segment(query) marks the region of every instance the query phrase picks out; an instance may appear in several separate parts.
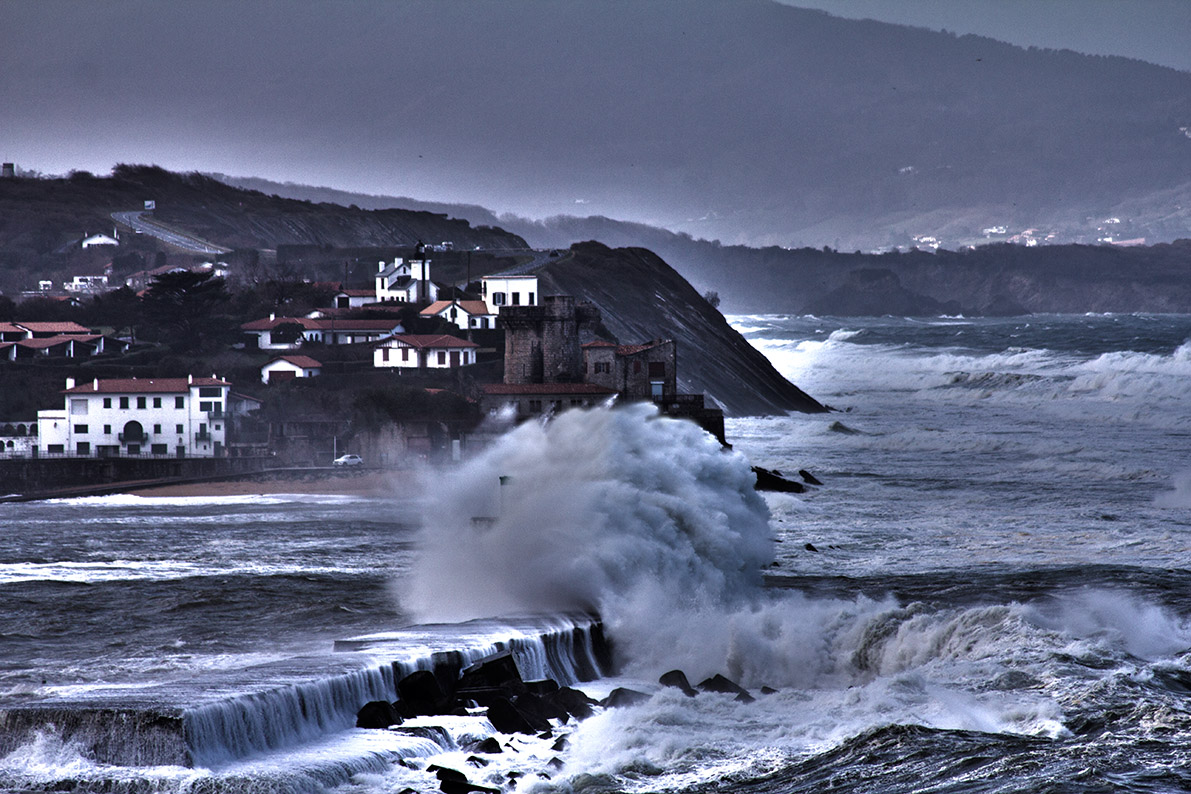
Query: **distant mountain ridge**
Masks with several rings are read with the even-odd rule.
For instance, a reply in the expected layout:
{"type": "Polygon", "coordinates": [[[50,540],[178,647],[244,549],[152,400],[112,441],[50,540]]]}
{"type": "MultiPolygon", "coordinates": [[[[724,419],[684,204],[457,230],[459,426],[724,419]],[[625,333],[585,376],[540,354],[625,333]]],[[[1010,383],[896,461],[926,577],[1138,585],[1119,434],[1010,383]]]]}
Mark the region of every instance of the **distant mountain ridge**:
{"type": "Polygon", "coordinates": [[[990,39],[832,16],[762,0],[681,4],[623,3],[612,16],[602,0],[530,4],[498,0],[469,6],[467,15],[439,14],[434,3],[403,3],[396,20],[422,32],[405,43],[412,100],[435,98],[404,134],[457,183],[471,179],[490,198],[498,185],[540,185],[541,216],[556,215],[569,205],[730,244],[830,247],[847,251],[913,244],[914,236],[934,236],[950,249],[983,240],[982,229],[999,226],[1059,233],[1058,242],[1095,242],[1095,222],[1127,212],[1132,236],[1159,243],[1191,235],[1191,74],[1130,59],[1018,47],[990,39]],[[483,143],[467,131],[482,123],[483,143]]]}

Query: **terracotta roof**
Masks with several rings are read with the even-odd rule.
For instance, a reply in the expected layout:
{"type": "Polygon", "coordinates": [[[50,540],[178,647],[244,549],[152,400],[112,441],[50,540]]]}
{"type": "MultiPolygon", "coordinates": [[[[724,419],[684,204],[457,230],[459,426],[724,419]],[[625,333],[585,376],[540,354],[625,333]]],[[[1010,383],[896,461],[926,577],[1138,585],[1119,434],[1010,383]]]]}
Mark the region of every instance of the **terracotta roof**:
{"type": "Polygon", "coordinates": [[[277,361],[285,361],[301,368],[321,368],[322,363],[308,356],[300,355],[285,355],[275,359],[268,363],[273,363],[277,361]]]}
{"type": "Polygon", "coordinates": [[[625,356],[634,354],[666,344],[670,340],[658,340],[646,343],[634,345],[619,345],[617,348],[617,355],[625,356]]]}
{"type": "Polygon", "coordinates": [[[352,297],[375,297],[375,289],[341,289],[336,292],[337,295],[346,295],[352,297]]]}
{"type": "Polygon", "coordinates": [[[614,348],[619,346],[615,343],[602,340],[598,340],[581,345],[584,348],[606,348],[610,347],[614,348]]]}
{"type": "Polygon", "coordinates": [[[454,347],[479,347],[477,344],[454,336],[442,334],[438,335],[421,335],[399,334],[380,341],[378,345],[390,342],[402,343],[411,347],[419,348],[454,347]]]}
{"type": "Polygon", "coordinates": [[[318,320],[307,318],[279,317],[265,318],[247,323],[241,325],[241,329],[247,331],[254,331],[271,330],[282,324],[291,323],[296,323],[307,329],[313,329],[318,328],[318,320]]]}
{"type": "Polygon", "coordinates": [[[42,349],[54,347],[76,341],[90,341],[97,337],[85,337],[77,335],[58,335],[53,337],[36,339],[29,339],[19,340],[12,344],[31,349],[42,349]]]}
{"type": "Polygon", "coordinates": [[[615,390],[594,384],[582,383],[525,384],[482,384],[481,389],[485,394],[500,395],[574,395],[578,394],[605,395],[616,394],[615,390]]]}
{"type": "Polygon", "coordinates": [[[91,330],[73,322],[22,322],[18,321],[16,325],[35,333],[80,334],[90,334],[91,330]]]}
{"type": "Polygon", "coordinates": [[[399,325],[398,321],[390,319],[350,319],[333,317],[329,318],[308,318],[276,317],[272,319],[265,318],[240,325],[241,329],[245,331],[262,331],[271,330],[284,323],[297,323],[307,330],[346,331],[391,331],[399,325]]]}
{"type": "Polygon", "coordinates": [[[208,386],[231,386],[229,382],[216,378],[194,378],[191,382],[186,378],[133,378],[129,379],[111,379],[85,382],[73,388],[64,390],[68,394],[94,393],[117,394],[162,393],[187,393],[191,387],[208,386]]]}
{"type": "Polygon", "coordinates": [[[461,300],[455,301],[445,300],[441,300],[433,303],[424,309],[420,311],[420,315],[430,316],[438,314],[454,304],[470,315],[485,315],[493,313],[484,301],[472,300],[461,300]]]}

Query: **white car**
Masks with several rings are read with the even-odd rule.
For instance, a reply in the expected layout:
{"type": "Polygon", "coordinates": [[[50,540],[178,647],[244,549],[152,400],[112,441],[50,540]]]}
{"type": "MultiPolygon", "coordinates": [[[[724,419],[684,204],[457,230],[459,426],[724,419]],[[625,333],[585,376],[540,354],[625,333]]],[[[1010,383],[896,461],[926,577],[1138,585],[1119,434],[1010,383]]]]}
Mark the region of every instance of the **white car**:
{"type": "Polygon", "coordinates": [[[353,454],[346,454],[332,461],[334,466],[356,466],[363,465],[363,461],[360,456],[353,454]]]}

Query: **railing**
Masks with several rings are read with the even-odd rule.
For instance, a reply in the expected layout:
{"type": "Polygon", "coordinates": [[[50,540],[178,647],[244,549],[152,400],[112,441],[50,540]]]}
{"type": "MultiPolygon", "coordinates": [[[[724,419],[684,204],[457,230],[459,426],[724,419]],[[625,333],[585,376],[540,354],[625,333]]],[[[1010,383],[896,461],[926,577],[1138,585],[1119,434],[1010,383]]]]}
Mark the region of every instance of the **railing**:
{"type": "Polygon", "coordinates": [[[121,443],[135,443],[146,444],[149,440],[148,434],[142,433],[137,435],[121,433],[117,433],[118,439],[121,443]]]}
{"type": "Polygon", "coordinates": [[[208,441],[212,440],[212,434],[208,431],[200,431],[195,433],[195,441],[208,441]]]}

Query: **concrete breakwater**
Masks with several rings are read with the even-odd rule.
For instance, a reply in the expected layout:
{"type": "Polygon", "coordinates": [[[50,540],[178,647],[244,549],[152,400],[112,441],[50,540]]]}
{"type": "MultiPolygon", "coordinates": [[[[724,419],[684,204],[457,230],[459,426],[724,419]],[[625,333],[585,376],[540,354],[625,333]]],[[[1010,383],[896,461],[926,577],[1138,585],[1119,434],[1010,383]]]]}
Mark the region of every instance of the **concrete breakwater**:
{"type": "Polygon", "coordinates": [[[0,460],[0,498],[7,496],[36,497],[67,489],[84,489],[127,483],[225,477],[261,471],[275,463],[270,457],[219,458],[141,458],[113,457],[105,458],[63,457],[0,460]]]}
{"type": "Polygon", "coordinates": [[[495,653],[510,652],[526,679],[551,678],[565,685],[592,680],[610,672],[610,654],[599,620],[589,614],[409,627],[403,630],[337,642],[335,652],[207,675],[187,682],[106,687],[64,697],[51,694],[0,707],[0,758],[50,732],[78,749],[88,761],[121,767],[170,766],[217,769],[244,759],[291,750],[354,729],[358,710],[370,701],[395,699],[397,681],[418,669],[434,672],[467,664],[495,653]]]}

